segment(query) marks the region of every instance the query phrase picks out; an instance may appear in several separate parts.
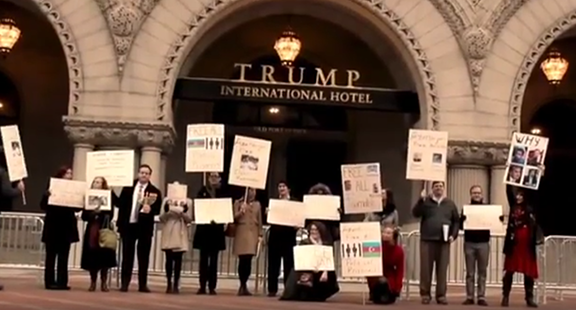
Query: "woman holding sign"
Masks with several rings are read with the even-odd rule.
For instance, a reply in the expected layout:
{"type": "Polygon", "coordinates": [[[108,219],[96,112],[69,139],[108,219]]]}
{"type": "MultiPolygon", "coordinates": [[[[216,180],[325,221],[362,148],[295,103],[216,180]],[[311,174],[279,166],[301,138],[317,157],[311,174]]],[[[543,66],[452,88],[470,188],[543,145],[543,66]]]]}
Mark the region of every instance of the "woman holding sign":
{"type": "Polygon", "coordinates": [[[234,216],[236,228],[236,234],[234,238],[234,254],[238,256],[238,271],[240,283],[240,287],[238,291],[238,296],[248,296],[252,295],[247,288],[247,282],[251,273],[252,259],[258,254],[260,241],[262,240],[262,218],[261,205],[256,199],[256,191],[253,187],[246,190],[246,196],[238,200],[234,204],[234,216]]]}
{"type": "MultiPolygon", "coordinates": [[[[522,273],[524,276],[525,300],[528,307],[538,307],[534,300],[534,282],[538,277],[538,269],[536,251],[536,247],[540,240],[539,231],[532,207],[529,205],[531,200],[528,196],[525,190],[510,185],[506,185],[506,190],[510,211],[503,252],[505,256],[504,269],[505,273],[503,279],[503,296],[501,304],[504,308],[509,306],[509,296],[511,291],[514,273],[522,273]]],[[[499,219],[504,220],[503,216],[499,219]]]]}
{"type": "MultiPolygon", "coordinates": [[[[41,209],[45,211],[44,224],[42,236],[42,241],[45,245],[45,272],[44,274],[45,288],[51,290],[69,290],[68,281],[68,261],[71,244],[79,241],[79,236],[77,220],[75,213],[81,211],[81,209],[52,205],[49,204],[50,189],[43,196],[40,205],[41,209]],[[57,263],[57,278],[54,272],[57,263]]],[[[59,169],[53,178],[72,180],[72,169],[66,166],[59,169]]]]}
{"type": "Polygon", "coordinates": [[[382,256],[383,276],[379,277],[368,277],[367,280],[370,291],[370,300],[376,304],[393,304],[400,295],[403,284],[405,258],[403,248],[397,245],[396,241],[398,238],[399,233],[392,224],[386,224],[382,226],[382,256]]]}
{"type": "MultiPolygon", "coordinates": [[[[117,266],[116,255],[116,248],[112,249],[101,245],[100,242],[102,228],[110,231],[113,214],[112,210],[102,211],[99,205],[96,209],[92,210],[85,209],[82,213],[82,217],[83,221],[87,222],[83,242],[81,261],[81,268],[85,270],[89,271],[91,280],[89,291],[95,291],[97,283],[98,273],[100,273],[101,279],[101,291],[108,292],[109,290],[107,281],[109,269],[117,266]]],[[[106,190],[110,190],[105,178],[101,177],[96,177],[92,182],[91,189],[106,190]]],[[[114,192],[111,193],[112,206],[116,205],[118,198],[114,192]]]]}
{"type": "MultiPolygon", "coordinates": [[[[337,277],[334,271],[297,271],[293,270],[290,274],[281,298],[279,300],[304,301],[314,301],[321,302],[325,301],[339,291],[339,287],[337,281],[337,277]]],[[[311,244],[332,246],[333,243],[329,240],[331,237],[324,224],[318,221],[314,221],[307,225],[307,229],[309,233],[308,239],[303,239],[300,245],[307,245],[311,244]]]]}

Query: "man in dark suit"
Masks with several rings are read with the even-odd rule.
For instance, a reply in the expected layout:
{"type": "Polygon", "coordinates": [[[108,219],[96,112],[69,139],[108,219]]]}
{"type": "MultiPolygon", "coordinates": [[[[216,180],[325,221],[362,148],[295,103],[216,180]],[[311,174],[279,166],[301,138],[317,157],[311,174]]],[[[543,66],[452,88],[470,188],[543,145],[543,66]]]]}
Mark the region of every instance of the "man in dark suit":
{"type": "MultiPolygon", "coordinates": [[[[281,260],[283,263],[283,280],[285,284],[288,279],[289,274],[294,267],[293,247],[296,245],[296,240],[297,228],[293,227],[276,225],[270,225],[268,241],[268,296],[272,297],[276,296],[278,289],[278,279],[280,272],[281,260]]],[[[278,199],[293,200],[290,194],[290,190],[286,182],[282,181],[278,183],[278,199]]]]}
{"type": "Polygon", "coordinates": [[[149,264],[149,258],[154,230],[154,216],[160,213],[162,200],[161,193],[154,185],[150,183],[150,177],[153,171],[149,165],[144,164],[139,167],[138,178],[134,181],[134,185],[130,187],[124,187],[120,195],[118,205],[119,210],[118,215],[118,228],[122,241],[122,253],[121,292],[127,292],[130,284],[133,270],[135,252],[137,253],[138,261],[138,273],[139,291],[147,293],[151,291],[147,286],[147,272],[149,264]]]}

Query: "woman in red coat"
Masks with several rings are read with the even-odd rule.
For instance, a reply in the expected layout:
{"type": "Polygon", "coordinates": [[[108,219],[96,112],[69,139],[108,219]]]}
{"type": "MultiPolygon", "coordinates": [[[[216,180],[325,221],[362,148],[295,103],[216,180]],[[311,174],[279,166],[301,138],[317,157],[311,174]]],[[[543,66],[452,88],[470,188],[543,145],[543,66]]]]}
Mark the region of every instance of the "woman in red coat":
{"type": "Polygon", "coordinates": [[[401,246],[397,245],[398,231],[391,225],[384,225],[382,231],[382,255],[383,277],[371,277],[367,278],[370,291],[370,300],[377,304],[393,304],[400,295],[403,286],[404,270],[405,263],[404,258],[404,252],[401,246]]]}

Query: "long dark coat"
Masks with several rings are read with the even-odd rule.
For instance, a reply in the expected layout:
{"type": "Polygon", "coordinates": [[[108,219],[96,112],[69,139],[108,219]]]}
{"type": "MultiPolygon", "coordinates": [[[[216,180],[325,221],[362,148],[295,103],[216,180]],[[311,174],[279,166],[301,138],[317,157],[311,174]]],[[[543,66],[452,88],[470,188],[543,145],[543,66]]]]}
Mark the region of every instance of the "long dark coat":
{"type": "Polygon", "coordinates": [[[79,241],[78,222],[75,213],[81,211],[82,209],[50,205],[48,204],[49,192],[46,191],[41,200],[40,205],[41,209],[45,212],[43,232],[41,242],[48,244],[57,245],[74,243],[79,241]]]}
{"type": "MultiPolygon", "coordinates": [[[[85,270],[98,270],[106,268],[112,268],[117,266],[116,255],[116,251],[111,249],[100,248],[99,245],[95,247],[90,245],[91,238],[98,238],[92,234],[94,234],[106,225],[110,225],[113,215],[112,211],[95,212],[93,211],[84,210],[82,213],[82,220],[86,222],[86,228],[84,234],[81,261],[81,268],[85,270]]],[[[118,202],[118,196],[112,191],[112,207],[114,208],[118,202]]]]}
{"type": "MultiPolygon", "coordinates": [[[[196,225],[196,228],[193,240],[193,248],[204,251],[218,252],[226,249],[226,238],[224,230],[225,224],[202,224],[200,225],[196,225]]],[[[208,190],[204,185],[197,194],[197,198],[225,198],[225,192],[220,189],[216,189],[212,195],[208,190]]]]}
{"type": "MultiPolygon", "coordinates": [[[[531,236],[531,241],[529,245],[530,249],[529,250],[535,259],[536,257],[536,245],[543,243],[543,236],[541,230],[537,224],[533,209],[530,204],[533,200],[532,196],[528,190],[522,190],[524,196],[526,212],[525,212],[528,219],[528,225],[531,236]]],[[[512,220],[509,220],[507,226],[503,250],[503,254],[507,255],[511,255],[515,245],[514,235],[516,228],[512,220]]],[[[517,208],[516,199],[516,190],[521,190],[516,187],[510,185],[506,185],[506,192],[508,201],[510,208],[510,214],[512,214],[513,208],[517,208]]]]}

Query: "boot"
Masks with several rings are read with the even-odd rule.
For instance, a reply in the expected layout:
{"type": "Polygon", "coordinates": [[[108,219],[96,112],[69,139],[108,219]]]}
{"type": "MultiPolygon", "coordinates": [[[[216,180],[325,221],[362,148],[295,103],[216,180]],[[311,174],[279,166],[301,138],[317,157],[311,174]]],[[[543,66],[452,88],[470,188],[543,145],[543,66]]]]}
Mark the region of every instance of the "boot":
{"type": "Polygon", "coordinates": [[[104,292],[109,292],[108,283],[108,271],[107,269],[103,269],[102,271],[101,269],[101,291],[104,292]]]}
{"type": "Polygon", "coordinates": [[[503,285],[502,290],[503,288],[503,297],[501,302],[501,306],[504,307],[508,307],[509,305],[509,298],[512,286],[513,277],[513,273],[510,273],[506,272],[503,278],[503,285]]]}
{"type": "Polygon", "coordinates": [[[98,270],[90,270],[90,278],[91,282],[88,291],[93,292],[96,290],[97,280],[98,274],[98,270]]]}
{"type": "Polygon", "coordinates": [[[92,280],[91,281],[88,291],[93,292],[96,290],[96,285],[97,285],[96,281],[92,280]]]}
{"type": "Polygon", "coordinates": [[[173,288],[172,283],[169,279],[167,282],[166,294],[171,294],[173,292],[173,288]]]}
{"type": "Polygon", "coordinates": [[[527,307],[533,308],[537,308],[538,306],[534,300],[534,281],[532,278],[525,276],[524,278],[525,298],[526,303],[527,307]]]}
{"type": "Polygon", "coordinates": [[[173,284],[172,291],[173,294],[178,294],[180,293],[179,288],[179,280],[175,280],[173,284]]]}

